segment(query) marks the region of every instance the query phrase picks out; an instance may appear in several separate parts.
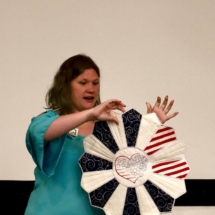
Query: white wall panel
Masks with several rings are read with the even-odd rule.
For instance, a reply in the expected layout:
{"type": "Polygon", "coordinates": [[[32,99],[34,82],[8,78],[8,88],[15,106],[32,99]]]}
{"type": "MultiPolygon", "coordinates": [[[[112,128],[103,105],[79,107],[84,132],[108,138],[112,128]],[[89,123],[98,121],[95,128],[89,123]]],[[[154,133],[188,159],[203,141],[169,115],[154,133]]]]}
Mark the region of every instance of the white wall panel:
{"type": "Polygon", "coordinates": [[[188,146],[186,157],[192,170],[188,178],[200,178],[215,179],[215,171],[211,171],[215,166],[215,147],[214,143],[215,114],[214,110],[215,104],[214,94],[215,90],[215,59],[215,24],[215,0],[182,0],[178,1],[166,0],[137,0],[133,1],[125,0],[81,0],[77,1],[73,0],[28,0],[1,0],[0,15],[0,45],[1,49],[0,62],[0,100],[1,104],[0,119],[0,180],[34,180],[33,172],[34,164],[25,146],[25,133],[32,117],[42,112],[45,105],[44,97],[60,64],[70,56],[80,53],[84,53],[92,57],[98,64],[102,72],[101,82],[102,101],[113,97],[118,98],[127,104],[127,110],[133,108],[142,114],[146,113],[145,101],[153,103],[158,95],[162,97],[167,95],[176,101],[172,111],[179,111],[179,116],[166,123],[175,128],[177,137],[188,146]]]}

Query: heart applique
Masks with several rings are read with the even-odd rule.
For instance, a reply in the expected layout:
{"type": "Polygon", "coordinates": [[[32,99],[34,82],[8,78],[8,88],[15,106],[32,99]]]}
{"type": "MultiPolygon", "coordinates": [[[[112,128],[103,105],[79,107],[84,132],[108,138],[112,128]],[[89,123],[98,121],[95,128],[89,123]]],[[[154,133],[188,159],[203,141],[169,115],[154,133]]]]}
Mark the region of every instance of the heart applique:
{"type": "Polygon", "coordinates": [[[129,158],[125,156],[120,156],[116,158],[115,163],[115,168],[118,175],[125,179],[130,181],[134,183],[136,182],[138,178],[144,176],[145,171],[146,172],[148,161],[147,157],[138,153],[134,154],[129,158]]]}

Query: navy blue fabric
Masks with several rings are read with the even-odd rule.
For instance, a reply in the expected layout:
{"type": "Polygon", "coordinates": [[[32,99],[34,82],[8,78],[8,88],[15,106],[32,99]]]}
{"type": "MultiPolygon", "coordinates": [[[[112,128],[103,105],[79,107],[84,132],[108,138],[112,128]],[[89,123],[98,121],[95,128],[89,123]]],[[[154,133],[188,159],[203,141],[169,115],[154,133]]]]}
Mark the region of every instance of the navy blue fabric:
{"type": "Polygon", "coordinates": [[[140,213],[138,201],[136,193],[135,188],[128,188],[127,191],[125,203],[123,211],[123,215],[140,215],[140,213]]]}
{"type": "Polygon", "coordinates": [[[135,110],[133,108],[122,115],[125,131],[126,138],[127,142],[127,144],[129,147],[133,146],[133,148],[136,144],[136,141],[138,133],[141,120],[142,116],[142,115],[135,110]]]}
{"type": "Polygon", "coordinates": [[[156,205],[159,211],[162,212],[170,212],[172,209],[174,203],[174,199],[162,190],[155,185],[149,181],[146,181],[146,183],[144,185],[152,199],[156,205]]]}
{"type": "Polygon", "coordinates": [[[106,160],[96,156],[86,153],[80,158],[79,163],[81,167],[83,172],[97,171],[104,170],[112,169],[112,162],[110,162],[106,160]]]}
{"type": "Polygon", "coordinates": [[[91,203],[92,205],[97,206],[103,208],[119,184],[119,182],[115,179],[113,179],[95,190],[94,191],[90,193],[90,197],[91,203]]]}
{"type": "Polygon", "coordinates": [[[98,121],[100,122],[96,122],[94,127],[93,134],[96,138],[97,138],[110,150],[115,154],[119,149],[114,139],[110,130],[106,121],[98,121]]]}

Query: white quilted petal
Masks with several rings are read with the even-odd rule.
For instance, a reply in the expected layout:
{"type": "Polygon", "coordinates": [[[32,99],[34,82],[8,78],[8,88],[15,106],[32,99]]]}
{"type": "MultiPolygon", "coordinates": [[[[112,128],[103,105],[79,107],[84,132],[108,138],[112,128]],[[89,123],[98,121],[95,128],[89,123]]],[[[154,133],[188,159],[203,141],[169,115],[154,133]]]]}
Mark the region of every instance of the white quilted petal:
{"type": "Polygon", "coordinates": [[[108,201],[103,209],[105,211],[106,215],[122,215],[123,213],[124,205],[127,191],[127,187],[124,186],[120,184],[118,186],[108,201]]]}
{"type": "Polygon", "coordinates": [[[108,125],[113,136],[119,148],[119,149],[123,149],[123,148],[127,147],[127,143],[125,135],[124,125],[123,123],[122,114],[118,114],[118,113],[112,111],[111,114],[111,115],[116,117],[118,119],[119,123],[118,126],[115,122],[109,121],[107,121],[108,125]]]}
{"type": "Polygon", "coordinates": [[[152,162],[164,161],[170,159],[168,160],[176,159],[180,159],[184,158],[184,157],[186,146],[185,144],[180,142],[176,140],[176,141],[171,142],[167,144],[161,149],[153,154],[149,156],[149,160],[152,162]]]}
{"type": "Polygon", "coordinates": [[[84,190],[89,193],[101,186],[103,185],[114,178],[113,171],[111,170],[106,170],[102,171],[86,172],[84,172],[82,176],[81,185],[84,190]]]}
{"type": "Polygon", "coordinates": [[[140,212],[141,215],[160,215],[160,213],[158,209],[148,192],[145,188],[144,186],[140,186],[135,188],[136,190],[137,197],[139,206],[140,212]]]}
{"type": "Polygon", "coordinates": [[[153,173],[152,173],[149,178],[149,181],[156,185],[165,192],[175,199],[184,194],[185,192],[186,194],[186,189],[185,185],[184,180],[176,178],[174,178],[166,176],[153,173]]]}
{"type": "Polygon", "coordinates": [[[91,134],[85,138],[84,141],[84,146],[85,152],[99,157],[107,160],[112,162],[114,155],[102,142],[97,139],[94,135],[91,134]]]}
{"type": "Polygon", "coordinates": [[[135,147],[140,148],[138,149],[144,150],[144,149],[153,137],[156,132],[160,126],[161,124],[157,117],[155,113],[151,113],[153,114],[148,114],[142,117],[138,133],[138,135],[135,147]]]}

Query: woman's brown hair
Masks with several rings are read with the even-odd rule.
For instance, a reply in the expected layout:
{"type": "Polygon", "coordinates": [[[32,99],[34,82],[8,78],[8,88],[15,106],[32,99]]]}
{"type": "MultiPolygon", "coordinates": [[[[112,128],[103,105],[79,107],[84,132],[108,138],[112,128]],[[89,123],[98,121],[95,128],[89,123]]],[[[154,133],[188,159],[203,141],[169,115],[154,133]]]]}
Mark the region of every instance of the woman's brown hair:
{"type": "MultiPolygon", "coordinates": [[[[71,90],[70,85],[71,81],[73,80],[81,74],[87,69],[94,69],[100,78],[100,72],[99,68],[95,63],[90,57],[83,54],[79,54],[69,58],[62,64],[54,77],[54,80],[52,85],[48,92],[47,92],[45,100],[46,100],[46,105],[47,105],[46,109],[49,109],[58,110],[61,115],[68,114],[72,112],[71,90]]],[[[95,106],[101,103],[100,101],[100,97],[99,95],[96,101],[95,106]]]]}

